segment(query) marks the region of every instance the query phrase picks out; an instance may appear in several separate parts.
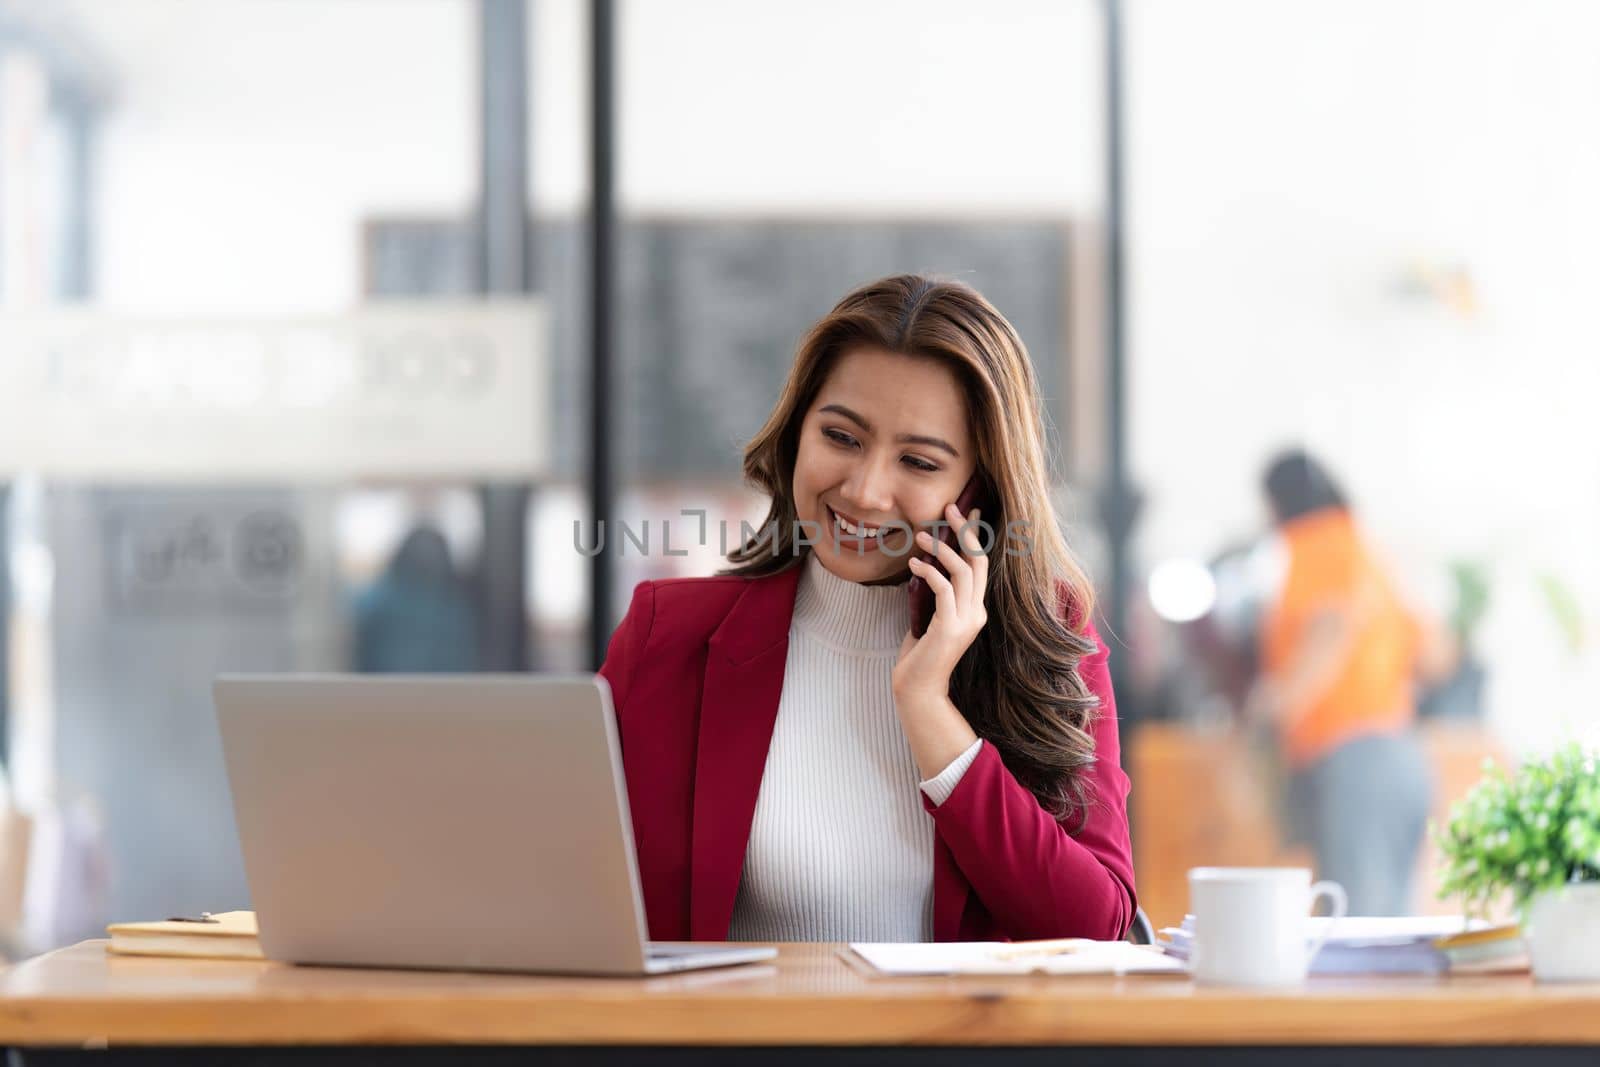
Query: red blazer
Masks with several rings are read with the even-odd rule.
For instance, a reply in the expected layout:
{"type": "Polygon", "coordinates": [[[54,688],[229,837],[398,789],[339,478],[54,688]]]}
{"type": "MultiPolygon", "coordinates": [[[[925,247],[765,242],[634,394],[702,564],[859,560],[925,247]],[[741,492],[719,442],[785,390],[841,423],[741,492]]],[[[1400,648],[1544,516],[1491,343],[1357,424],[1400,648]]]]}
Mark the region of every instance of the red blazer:
{"type": "MultiPolygon", "coordinates": [[[[766,578],[717,577],[648,581],[638,584],[626,617],[613,635],[601,674],[610,684],[617,716],[648,925],[652,939],[719,941],[727,937],[784,677],[788,637],[800,566],[766,578]]],[[[1070,837],[1004,766],[995,747],[986,741],[947,802],[938,806],[923,798],[935,826],[933,936],[940,941],[1125,936],[1136,909],[1125,801],[1130,783],[1120,767],[1118,734],[1105,645],[1098,652],[1079,666],[1086,683],[1102,703],[1092,729],[1097,760],[1088,774],[1092,804],[1082,830],[1070,837]]]]}

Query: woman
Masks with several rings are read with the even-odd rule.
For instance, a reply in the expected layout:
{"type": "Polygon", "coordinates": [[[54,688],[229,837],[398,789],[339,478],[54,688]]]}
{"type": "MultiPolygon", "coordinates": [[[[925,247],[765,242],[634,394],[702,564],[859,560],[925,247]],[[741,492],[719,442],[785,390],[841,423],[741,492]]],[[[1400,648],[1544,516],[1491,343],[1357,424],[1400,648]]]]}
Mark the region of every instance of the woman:
{"type": "Polygon", "coordinates": [[[1282,586],[1263,623],[1261,646],[1262,675],[1246,707],[1251,719],[1275,725],[1290,775],[1289,817],[1294,838],[1311,844],[1320,876],[1336,880],[1346,888],[1352,915],[1403,915],[1411,911],[1411,884],[1424,834],[1432,790],[1427,760],[1413,729],[1416,679],[1442,671],[1451,655],[1406,607],[1360,535],[1344,494],[1323,467],[1300,450],[1277,456],[1265,472],[1263,488],[1288,561],[1282,586]]]}
{"type": "Polygon", "coordinates": [[[1039,397],[1027,351],[1009,323],[976,292],[960,284],[904,275],[871,283],[846,296],[804,339],[777,406],[744,454],[745,474],[772,499],[766,523],[729,556],[733,567],[716,577],[642,582],[602,667],[616,705],[649,927],[653,939],[910,941],[1123,936],[1136,913],[1122,774],[1105,649],[1090,624],[1091,586],[1067,551],[1049,503],[1039,397]],[[962,549],[936,548],[946,576],[910,553],[936,550],[925,526],[982,520],[997,536],[989,546],[976,526],[963,531],[962,549]],[[907,580],[926,580],[937,605],[924,635],[913,637],[907,580]],[[961,515],[952,504],[976,475],[995,513],[961,515]]]}

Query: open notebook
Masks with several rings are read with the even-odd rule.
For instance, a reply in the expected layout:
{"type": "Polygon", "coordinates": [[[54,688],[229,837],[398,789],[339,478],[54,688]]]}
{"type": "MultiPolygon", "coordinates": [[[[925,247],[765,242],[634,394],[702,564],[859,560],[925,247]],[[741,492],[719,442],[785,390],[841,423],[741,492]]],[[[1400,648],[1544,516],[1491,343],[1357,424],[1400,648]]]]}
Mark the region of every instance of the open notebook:
{"type": "Polygon", "coordinates": [[[939,943],[852,943],[848,949],[883,976],[900,976],[958,974],[1017,975],[1037,973],[1059,975],[1186,974],[1185,964],[1154,946],[1143,946],[1121,941],[1083,940],[1063,943],[1049,950],[1032,947],[1027,943],[985,942],[939,943]]]}

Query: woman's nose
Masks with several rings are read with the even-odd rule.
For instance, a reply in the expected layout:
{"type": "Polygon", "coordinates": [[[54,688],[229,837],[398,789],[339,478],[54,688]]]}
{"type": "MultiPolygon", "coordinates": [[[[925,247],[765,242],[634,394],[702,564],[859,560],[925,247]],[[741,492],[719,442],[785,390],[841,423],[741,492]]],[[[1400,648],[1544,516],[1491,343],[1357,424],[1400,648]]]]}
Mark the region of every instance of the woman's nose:
{"type": "Polygon", "coordinates": [[[886,513],[892,511],[893,499],[891,476],[880,465],[872,462],[865,462],[858,465],[843,487],[842,495],[852,505],[864,512],[886,513]]]}

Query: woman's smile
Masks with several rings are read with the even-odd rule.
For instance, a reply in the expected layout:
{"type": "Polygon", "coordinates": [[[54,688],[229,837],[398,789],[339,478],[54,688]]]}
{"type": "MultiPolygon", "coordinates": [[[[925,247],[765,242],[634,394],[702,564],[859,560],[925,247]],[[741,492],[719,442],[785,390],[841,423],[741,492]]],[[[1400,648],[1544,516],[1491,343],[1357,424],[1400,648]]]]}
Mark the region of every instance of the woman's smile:
{"type": "Polygon", "coordinates": [[[890,520],[885,523],[870,523],[827,504],[823,504],[831,525],[830,536],[843,549],[863,554],[887,548],[891,554],[901,549],[906,542],[904,523],[898,520],[890,520]]]}

